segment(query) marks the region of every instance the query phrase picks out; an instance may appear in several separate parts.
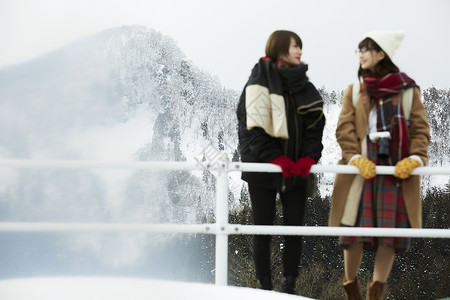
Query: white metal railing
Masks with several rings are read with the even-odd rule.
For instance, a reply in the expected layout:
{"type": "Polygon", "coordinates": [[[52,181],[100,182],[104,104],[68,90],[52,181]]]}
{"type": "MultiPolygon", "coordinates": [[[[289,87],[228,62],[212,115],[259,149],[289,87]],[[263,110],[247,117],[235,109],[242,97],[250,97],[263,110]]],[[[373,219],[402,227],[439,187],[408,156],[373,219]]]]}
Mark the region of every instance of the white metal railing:
{"type": "MultiPolygon", "coordinates": [[[[213,164],[205,164],[198,162],[145,162],[139,161],[129,162],[85,161],[61,160],[40,160],[0,159],[0,168],[38,168],[91,169],[135,169],[158,170],[209,170],[217,176],[216,199],[216,223],[210,224],[164,224],[76,223],[38,223],[16,222],[0,222],[0,232],[39,232],[128,231],[216,234],[216,253],[215,265],[216,273],[215,282],[219,285],[227,285],[228,269],[228,235],[237,234],[305,235],[322,236],[337,236],[341,235],[364,236],[383,236],[437,238],[450,238],[450,229],[444,229],[364,228],[312,226],[263,226],[232,224],[228,223],[229,212],[228,207],[228,173],[237,171],[256,172],[281,172],[281,167],[272,164],[252,163],[229,163],[225,161],[218,161],[213,164]]],[[[333,165],[312,165],[311,173],[334,173],[359,174],[359,170],[355,166],[333,165]]],[[[412,175],[450,175],[450,169],[442,167],[419,167],[413,171],[412,175]]],[[[387,175],[394,174],[394,166],[376,166],[377,174],[387,175]]]]}

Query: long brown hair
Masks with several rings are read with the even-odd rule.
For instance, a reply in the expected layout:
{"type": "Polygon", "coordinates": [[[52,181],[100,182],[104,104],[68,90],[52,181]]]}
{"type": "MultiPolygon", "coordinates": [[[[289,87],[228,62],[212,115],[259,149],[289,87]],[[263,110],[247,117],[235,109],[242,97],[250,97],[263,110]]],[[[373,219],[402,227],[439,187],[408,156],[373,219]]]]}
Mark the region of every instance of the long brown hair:
{"type": "Polygon", "coordinates": [[[283,30],[277,30],[272,33],[269,38],[266,44],[265,52],[267,57],[271,58],[273,61],[277,61],[279,57],[284,55],[288,55],[291,39],[292,36],[299,47],[302,48],[302,42],[299,36],[295,33],[291,31],[283,30]]]}
{"type": "MultiPolygon", "coordinates": [[[[369,76],[373,76],[373,75],[382,77],[390,73],[396,73],[400,71],[398,67],[394,64],[387,54],[385,52],[385,57],[375,65],[373,72],[367,69],[362,69],[360,64],[358,72],[358,78],[363,77],[369,76]]],[[[366,38],[360,42],[358,46],[359,50],[366,48],[378,52],[383,51],[379,45],[375,41],[370,38],[366,38]]]]}

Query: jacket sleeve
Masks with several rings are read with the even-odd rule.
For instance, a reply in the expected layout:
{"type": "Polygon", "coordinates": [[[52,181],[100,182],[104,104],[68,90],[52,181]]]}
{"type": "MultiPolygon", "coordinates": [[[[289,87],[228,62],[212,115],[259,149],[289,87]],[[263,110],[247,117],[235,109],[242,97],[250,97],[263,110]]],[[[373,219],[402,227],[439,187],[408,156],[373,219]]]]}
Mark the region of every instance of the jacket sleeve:
{"type": "Polygon", "coordinates": [[[249,141],[248,139],[249,145],[249,149],[258,159],[258,161],[262,162],[267,163],[280,156],[283,155],[281,147],[280,148],[281,139],[271,137],[261,128],[257,127],[252,129],[253,130],[248,131],[249,141]]]}
{"type": "Polygon", "coordinates": [[[323,148],[322,140],[325,123],[325,117],[322,110],[321,112],[316,112],[305,118],[305,128],[307,128],[304,135],[304,145],[306,145],[304,155],[312,158],[318,162],[321,157],[321,155],[323,148]],[[315,124],[312,127],[307,125],[311,123],[315,124]],[[319,118],[319,121],[315,121],[319,118]]]}
{"type": "Polygon", "coordinates": [[[352,96],[352,91],[353,85],[349,85],[343,97],[342,102],[342,108],[340,113],[336,131],[336,139],[342,150],[342,158],[346,165],[352,157],[357,154],[361,154],[360,143],[357,136],[356,130],[355,113],[355,109],[353,105],[352,96]]]}
{"type": "Polygon", "coordinates": [[[268,135],[262,128],[256,127],[250,130],[247,129],[246,120],[247,119],[245,105],[245,88],[239,100],[238,108],[237,108],[239,144],[242,160],[247,162],[247,158],[251,157],[250,161],[266,163],[284,154],[281,147],[283,140],[279,138],[275,138],[268,135]]]}
{"type": "Polygon", "coordinates": [[[427,117],[426,111],[424,106],[421,100],[421,96],[419,88],[415,87],[413,93],[413,101],[410,116],[409,134],[410,142],[410,155],[416,155],[420,157],[426,166],[428,160],[428,147],[430,143],[430,130],[427,117]]]}

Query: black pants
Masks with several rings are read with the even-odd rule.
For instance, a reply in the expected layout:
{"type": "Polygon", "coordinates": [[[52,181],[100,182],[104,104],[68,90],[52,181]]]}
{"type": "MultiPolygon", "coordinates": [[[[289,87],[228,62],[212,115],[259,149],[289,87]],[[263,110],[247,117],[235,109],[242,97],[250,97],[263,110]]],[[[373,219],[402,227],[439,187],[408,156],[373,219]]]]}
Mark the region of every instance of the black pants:
{"type": "MultiPolygon", "coordinates": [[[[273,225],[275,216],[277,190],[259,188],[249,184],[249,191],[252,205],[253,219],[254,225],[273,225]]],[[[280,194],[283,210],[283,224],[299,226],[303,224],[306,196],[306,187],[295,187],[291,191],[280,194]]],[[[255,235],[253,242],[253,253],[257,279],[261,278],[271,276],[270,259],[270,253],[271,235],[255,235]]],[[[302,236],[284,236],[284,246],[282,258],[283,260],[283,275],[297,277],[301,254],[302,240],[302,236]]]]}

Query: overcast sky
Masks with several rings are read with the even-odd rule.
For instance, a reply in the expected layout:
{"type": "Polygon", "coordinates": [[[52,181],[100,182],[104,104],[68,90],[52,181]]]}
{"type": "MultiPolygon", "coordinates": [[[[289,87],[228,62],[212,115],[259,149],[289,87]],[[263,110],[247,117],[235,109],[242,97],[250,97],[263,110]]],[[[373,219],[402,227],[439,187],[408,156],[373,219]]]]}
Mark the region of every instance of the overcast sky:
{"type": "Polygon", "coordinates": [[[264,53],[265,43],[271,32],[278,29],[287,29],[297,32],[303,40],[303,60],[309,64],[309,77],[317,87],[325,86],[328,90],[341,90],[356,79],[358,58],[354,51],[364,32],[376,30],[402,30],[406,32],[406,36],[393,61],[423,88],[433,86],[450,89],[450,0],[381,0],[375,1],[353,0],[282,0],[278,1],[254,0],[75,0],[0,0],[0,67],[23,62],[65,45],[81,37],[120,25],[144,25],[174,38],[189,60],[202,69],[218,77],[224,87],[239,90],[243,88],[253,66],[264,53]]]}

